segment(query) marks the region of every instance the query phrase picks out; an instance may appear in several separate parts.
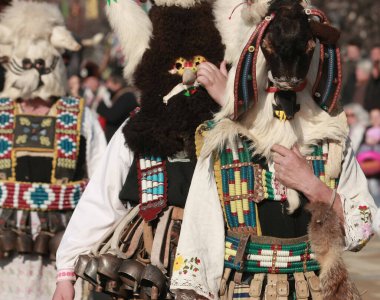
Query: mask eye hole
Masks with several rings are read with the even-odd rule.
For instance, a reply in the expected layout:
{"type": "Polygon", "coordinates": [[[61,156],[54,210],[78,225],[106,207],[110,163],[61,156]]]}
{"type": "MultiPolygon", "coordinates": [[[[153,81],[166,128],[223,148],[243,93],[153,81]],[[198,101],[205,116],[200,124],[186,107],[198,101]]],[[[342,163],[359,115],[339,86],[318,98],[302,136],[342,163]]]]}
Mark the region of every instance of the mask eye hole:
{"type": "Polygon", "coordinates": [[[175,67],[178,71],[179,70],[183,67],[183,64],[179,62],[178,61],[175,65],[175,67]]]}
{"type": "Polygon", "coordinates": [[[193,67],[198,67],[202,62],[206,62],[207,61],[206,58],[202,57],[204,56],[197,55],[199,56],[194,56],[193,61],[193,67]]]}
{"type": "Polygon", "coordinates": [[[40,58],[38,59],[36,59],[35,62],[35,68],[39,70],[44,68],[45,66],[45,60],[40,58]]]}
{"type": "Polygon", "coordinates": [[[33,64],[31,60],[27,58],[24,58],[22,61],[22,65],[23,69],[29,70],[30,69],[33,67],[33,64]]]}

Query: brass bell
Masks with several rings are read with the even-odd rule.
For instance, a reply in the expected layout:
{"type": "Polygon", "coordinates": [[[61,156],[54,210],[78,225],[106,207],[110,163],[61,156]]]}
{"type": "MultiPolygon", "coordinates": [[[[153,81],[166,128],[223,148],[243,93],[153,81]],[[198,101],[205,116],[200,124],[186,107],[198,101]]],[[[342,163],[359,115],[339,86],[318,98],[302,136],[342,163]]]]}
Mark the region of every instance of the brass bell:
{"type": "Polygon", "coordinates": [[[102,255],[98,258],[98,267],[97,271],[99,275],[115,281],[117,281],[119,277],[118,271],[123,260],[114,255],[107,253],[102,255]]]}
{"type": "Polygon", "coordinates": [[[16,249],[16,243],[17,235],[13,230],[9,229],[3,229],[0,233],[0,238],[2,246],[3,251],[7,253],[8,252],[10,252],[16,249]]]}
{"type": "Polygon", "coordinates": [[[16,240],[16,249],[18,253],[23,254],[29,254],[33,252],[33,240],[31,234],[26,233],[24,232],[20,232],[17,237],[16,240]]]}
{"type": "Polygon", "coordinates": [[[34,253],[44,256],[48,254],[49,252],[49,242],[51,238],[51,235],[48,233],[43,231],[39,233],[34,243],[34,253]]]}
{"type": "Polygon", "coordinates": [[[56,253],[63,236],[64,232],[65,231],[61,231],[57,233],[49,240],[49,245],[50,259],[54,261],[56,258],[56,253]]]}
{"type": "Polygon", "coordinates": [[[85,277],[84,272],[86,268],[87,265],[91,259],[92,258],[88,255],[80,255],[78,258],[77,262],[76,262],[74,271],[78,277],[83,278],[81,279],[87,280],[85,277]]]}

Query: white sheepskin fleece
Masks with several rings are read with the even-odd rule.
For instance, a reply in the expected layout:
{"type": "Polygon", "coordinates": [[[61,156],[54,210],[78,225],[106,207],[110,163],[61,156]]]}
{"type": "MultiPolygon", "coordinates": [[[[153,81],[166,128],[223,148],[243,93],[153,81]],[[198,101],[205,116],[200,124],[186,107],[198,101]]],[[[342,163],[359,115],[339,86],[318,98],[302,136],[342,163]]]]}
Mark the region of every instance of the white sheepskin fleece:
{"type": "Polygon", "coordinates": [[[4,10],[0,16],[1,24],[11,29],[14,38],[21,39],[25,38],[35,40],[39,38],[42,39],[49,39],[53,28],[56,26],[64,26],[64,19],[57,6],[43,2],[23,1],[13,1],[12,5],[4,10]]]}
{"type": "Polygon", "coordinates": [[[109,21],[120,41],[126,61],[124,71],[124,75],[128,82],[132,84],[133,82],[133,74],[141,59],[144,53],[149,47],[149,43],[152,33],[152,24],[146,12],[136,3],[132,0],[124,0],[122,1],[114,2],[106,8],[109,21]]]}
{"type": "Polygon", "coordinates": [[[176,6],[185,8],[189,8],[198,4],[205,1],[206,0],[155,0],[155,4],[159,6],[176,6]]]}
{"type": "Polygon", "coordinates": [[[43,99],[47,99],[51,96],[62,96],[66,94],[66,73],[61,54],[64,49],[75,51],[80,49],[80,45],[75,40],[65,26],[63,17],[56,5],[41,2],[25,1],[13,1],[12,5],[6,8],[0,15],[0,31],[7,34],[0,36],[0,49],[4,51],[8,56],[12,64],[4,64],[7,69],[5,86],[1,96],[15,98],[19,97],[27,99],[28,98],[39,97],[43,99]],[[47,68],[51,67],[55,56],[59,60],[51,73],[40,76],[36,69],[26,70],[21,69],[23,59],[29,59],[33,62],[38,59],[43,59],[47,68]],[[19,71],[14,72],[15,68],[19,71]],[[39,84],[41,80],[42,85],[39,84]]]}

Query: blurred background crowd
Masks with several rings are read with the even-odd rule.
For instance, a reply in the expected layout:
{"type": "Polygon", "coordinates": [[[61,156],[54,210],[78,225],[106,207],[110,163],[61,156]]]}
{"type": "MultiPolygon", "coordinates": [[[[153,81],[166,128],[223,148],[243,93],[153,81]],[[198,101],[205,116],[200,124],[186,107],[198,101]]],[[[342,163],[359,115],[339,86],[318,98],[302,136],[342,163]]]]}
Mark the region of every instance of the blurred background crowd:
{"type": "MultiPolygon", "coordinates": [[[[366,0],[355,1],[327,0],[313,0],[312,3],[326,12],[334,25],[342,30],[341,45],[342,53],[343,87],[341,95],[341,102],[346,113],[350,129],[350,136],[359,161],[369,181],[371,191],[378,206],[380,206],[380,24],[378,17],[380,13],[380,1],[366,0]]],[[[67,68],[67,78],[71,95],[84,98],[87,104],[97,115],[105,131],[107,140],[111,138],[114,132],[138,105],[139,99],[138,91],[127,85],[123,78],[123,71],[122,67],[124,62],[119,42],[111,31],[105,15],[106,0],[49,0],[59,5],[65,17],[68,28],[74,33],[76,39],[83,46],[80,52],[73,53],[67,52],[63,54],[67,68]]],[[[141,1],[140,4],[147,12],[151,5],[148,1],[141,1]]],[[[0,86],[2,81],[0,77],[0,86]]]]}

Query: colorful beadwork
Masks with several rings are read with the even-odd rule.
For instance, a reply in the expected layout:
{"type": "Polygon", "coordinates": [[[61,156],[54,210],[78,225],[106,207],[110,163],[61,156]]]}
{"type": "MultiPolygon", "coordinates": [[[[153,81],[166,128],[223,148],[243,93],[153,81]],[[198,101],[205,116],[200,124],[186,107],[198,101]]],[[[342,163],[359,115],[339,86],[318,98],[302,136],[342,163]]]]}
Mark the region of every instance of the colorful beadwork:
{"type": "Polygon", "coordinates": [[[62,98],[56,102],[57,116],[36,116],[17,114],[15,102],[8,98],[0,98],[0,173],[2,181],[0,181],[0,207],[27,210],[71,210],[75,208],[85,188],[87,181],[71,182],[64,184],[56,184],[57,179],[65,178],[70,179],[75,171],[80,141],[83,105],[83,101],[73,98],[62,98]],[[53,168],[51,183],[37,183],[15,182],[16,153],[21,150],[34,152],[43,151],[54,151],[53,168]]]}
{"type": "Polygon", "coordinates": [[[304,242],[286,245],[272,244],[265,244],[249,242],[246,248],[245,255],[243,263],[235,263],[235,259],[239,244],[239,238],[226,237],[225,250],[225,266],[240,271],[260,273],[289,273],[311,271],[319,270],[319,266],[314,254],[311,251],[309,242],[304,242]]]}
{"type": "Polygon", "coordinates": [[[61,185],[56,184],[34,183],[0,181],[0,207],[5,208],[9,208],[25,210],[71,210],[75,208],[86,187],[87,181],[74,182],[72,183],[61,185]]]}
{"type": "Polygon", "coordinates": [[[326,167],[328,156],[328,142],[324,142],[319,145],[314,147],[313,153],[305,158],[312,163],[314,174],[323,182],[329,187],[332,189],[336,189],[338,184],[339,179],[326,177],[325,169],[326,167]]]}
{"type": "Polygon", "coordinates": [[[15,115],[14,142],[14,148],[17,148],[17,150],[27,150],[36,149],[36,151],[54,151],[54,141],[55,137],[54,132],[55,122],[55,118],[51,116],[37,116],[19,115],[15,115]]]}
{"type": "Polygon", "coordinates": [[[166,162],[159,157],[148,157],[140,156],[137,167],[138,169],[139,186],[140,194],[140,215],[147,221],[155,219],[160,212],[166,207],[167,199],[167,185],[166,166],[166,162]]]}
{"type": "Polygon", "coordinates": [[[215,172],[221,172],[221,183],[217,175],[216,180],[222,187],[222,193],[221,197],[228,228],[245,227],[256,227],[256,212],[255,203],[258,203],[265,199],[269,200],[282,201],[286,201],[286,188],[277,181],[273,173],[252,162],[252,153],[249,149],[248,142],[239,139],[236,146],[226,146],[220,153],[220,171],[215,168],[215,172]]]}
{"type": "Polygon", "coordinates": [[[2,178],[8,178],[12,176],[12,157],[13,139],[14,117],[14,102],[7,98],[0,98],[0,172],[2,178]]]}
{"type": "Polygon", "coordinates": [[[56,182],[56,179],[65,178],[69,178],[69,174],[75,170],[79,152],[81,128],[82,123],[83,101],[75,98],[67,97],[58,100],[56,107],[57,107],[56,126],[55,130],[56,134],[55,138],[56,142],[56,148],[53,165],[55,166],[52,176],[52,182],[56,182]]]}

